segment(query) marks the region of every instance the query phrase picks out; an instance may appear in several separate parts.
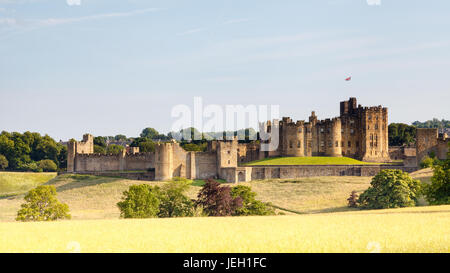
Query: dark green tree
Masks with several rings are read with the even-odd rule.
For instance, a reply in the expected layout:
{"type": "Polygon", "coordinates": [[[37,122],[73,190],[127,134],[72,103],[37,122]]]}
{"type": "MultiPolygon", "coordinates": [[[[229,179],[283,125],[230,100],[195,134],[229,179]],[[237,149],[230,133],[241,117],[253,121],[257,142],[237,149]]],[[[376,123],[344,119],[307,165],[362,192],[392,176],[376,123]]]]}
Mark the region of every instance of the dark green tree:
{"type": "Polygon", "coordinates": [[[106,153],[109,154],[117,155],[121,153],[124,149],[124,147],[120,145],[112,144],[111,144],[107,146],[106,153]]]}
{"type": "Polygon", "coordinates": [[[148,127],[148,128],[143,129],[142,133],[140,135],[141,138],[153,139],[157,139],[159,135],[160,135],[158,131],[153,128],[148,127]]]}
{"type": "Polygon", "coordinates": [[[8,162],[7,158],[3,155],[0,154],[0,170],[3,170],[7,168],[8,166],[8,162]]]}
{"type": "Polygon", "coordinates": [[[398,146],[407,145],[411,144],[415,142],[416,132],[416,127],[401,123],[391,123],[388,127],[388,141],[390,146],[398,146]]]}
{"type": "Polygon", "coordinates": [[[98,137],[94,137],[94,145],[96,145],[106,148],[107,144],[107,138],[102,136],[96,136],[98,137]]]}
{"type": "Polygon", "coordinates": [[[375,209],[394,208],[416,206],[421,190],[421,185],[419,180],[412,179],[409,174],[400,170],[388,170],[381,170],[371,181],[371,186],[359,196],[358,203],[360,208],[375,209]]]}

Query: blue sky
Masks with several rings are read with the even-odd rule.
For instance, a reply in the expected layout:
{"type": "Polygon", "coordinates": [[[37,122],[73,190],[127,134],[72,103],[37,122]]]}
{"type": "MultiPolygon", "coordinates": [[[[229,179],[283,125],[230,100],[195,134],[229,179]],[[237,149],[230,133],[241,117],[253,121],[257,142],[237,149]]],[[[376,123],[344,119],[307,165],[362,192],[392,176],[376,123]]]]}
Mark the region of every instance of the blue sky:
{"type": "Polygon", "coordinates": [[[97,135],[114,135],[120,133],[136,137],[144,127],[152,127],[168,133],[174,120],[170,115],[172,107],[178,104],[193,105],[193,96],[201,96],[205,104],[278,104],[282,116],[290,116],[294,119],[307,119],[313,109],[320,119],[338,116],[340,101],[354,95],[362,105],[382,105],[389,108],[390,122],[411,122],[435,117],[450,119],[450,81],[450,1],[381,0],[379,5],[369,5],[366,0],[281,0],[277,1],[259,0],[150,1],[138,0],[0,0],[0,130],[24,132],[28,130],[48,134],[56,139],[80,138],[85,131],[97,135]],[[352,75],[352,81],[346,83],[345,78],[352,75]]]}

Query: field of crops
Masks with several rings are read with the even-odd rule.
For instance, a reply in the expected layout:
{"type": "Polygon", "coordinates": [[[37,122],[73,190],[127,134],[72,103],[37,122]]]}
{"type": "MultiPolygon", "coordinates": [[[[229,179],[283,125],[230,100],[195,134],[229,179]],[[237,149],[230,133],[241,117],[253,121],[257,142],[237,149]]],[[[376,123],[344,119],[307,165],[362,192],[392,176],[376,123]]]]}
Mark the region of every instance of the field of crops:
{"type": "Polygon", "coordinates": [[[25,223],[10,222],[0,223],[0,252],[160,252],[450,252],[450,206],[435,206],[373,211],[363,211],[285,216],[251,217],[208,217],[130,220],[96,220],[25,223]]]}

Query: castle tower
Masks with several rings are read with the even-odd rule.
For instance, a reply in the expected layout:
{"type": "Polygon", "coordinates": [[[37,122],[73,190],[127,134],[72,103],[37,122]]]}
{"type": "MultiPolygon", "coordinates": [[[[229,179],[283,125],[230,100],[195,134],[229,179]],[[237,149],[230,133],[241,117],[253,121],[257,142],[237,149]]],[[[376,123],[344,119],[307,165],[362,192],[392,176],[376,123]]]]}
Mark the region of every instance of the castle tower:
{"type": "Polygon", "coordinates": [[[298,121],[295,123],[289,118],[283,118],[281,125],[281,154],[284,156],[304,156],[304,121],[298,121]]]}
{"type": "Polygon", "coordinates": [[[74,140],[70,140],[68,144],[68,148],[67,153],[68,153],[67,162],[67,172],[74,172],[77,170],[76,161],[76,155],[79,154],[93,154],[94,152],[94,139],[92,135],[90,134],[87,134],[83,135],[83,140],[79,142],[74,140]]]}
{"type": "Polygon", "coordinates": [[[340,118],[333,118],[329,126],[330,126],[330,132],[328,138],[328,145],[326,151],[326,155],[329,156],[338,157],[342,156],[341,139],[341,122],[340,118]]]}
{"type": "Polygon", "coordinates": [[[361,132],[361,155],[363,161],[380,162],[385,162],[390,161],[388,150],[388,122],[387,109],[380,106],[375,107],[368,107],[360,108],[361,132]]]}
{"type": "Polygon", "coordinates": [[[217,147],[217,159],[218,165],[217,163],[218,172],[219,174],[221,168],[233,167],[237,167],[238,163],[238,142],[237,137],[234,137],[233,140],[224,141],[220,141],[218,146],[217,147]]]}
{"type": "Polygon", "coordinates": [[[169,180],[173,178],[173,143],[158,143],[155,147],[155,180],[159,180],[163,181],[165,180],[169,180]]]}

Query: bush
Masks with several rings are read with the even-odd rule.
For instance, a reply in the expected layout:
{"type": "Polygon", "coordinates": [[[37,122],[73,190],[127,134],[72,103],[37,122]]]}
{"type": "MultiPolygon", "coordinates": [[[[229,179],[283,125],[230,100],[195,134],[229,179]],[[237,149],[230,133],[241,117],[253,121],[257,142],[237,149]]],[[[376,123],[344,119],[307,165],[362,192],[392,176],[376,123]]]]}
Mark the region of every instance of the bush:
{"type": "Polygon", "coordinates": [[[431,205],[435,205],[450,204],[450,153],[449,153],[446,160],[441,163],[443,164],[435,164],[433,167],[433,175],[431,179],[431,184],[424,187],[425,198],[431,205]]]}
{"type": "Polygon", "coordinates": [[[192,201],[186,196],[184,194],[189,187],[192,181],[185,179],[177,177],[167,184],[161,188],[159,211],[158,216],[161,217],[185,217],[194,215],[194,202],[192,201]]]}
{"type": "Polygon", "coordinates": [[[370,209],[375,209],[394,208],[415,206],[417,203],[418,196],[421,190],[420,181],[412,179],[409,174],[399,170],[382,170],[372,179],[370,187],[364,192],[360,196],[358,200],[359,207],[370,209]]]}
{"type": "Polygon", "coordinates": [[[427,156],[420,162],[420,167],[423,168],[429,168],[433,166],[435,160],[434,159],[427,156]]]}
{"type": "Polygon", "coordinates": [[[238,197],[242,199],[242,207],[236,209],[233,215],[237,215],[241,216],[248,215],[274,215],[275,213],[273,208],[270,203],[265,203],[255,199],[256,193],[251,191],[251,187],[239,185],[232,188],[231,193],[232,198],[238,198],[238,197]]]}
{"type": "Polygon", "coordinates": [[[233,198],[231,195],[231,188],[227,186],[221,187],[219,182],[212,179],[208,179],[198,195],[198,200],[197,198],[196,204],[202,207],[204,212],[209,216],[230,216],[235,213],[236,209],[242,207],[242,199],[239,197],[233,198]]]}
{"type": "Polygon", "coordinates": [[[69,208],[67,204],[61,203],[57,200],[56,195],[56,191],[55,186],[43,185],[29,191],[25,198],[26,203],[22,204],[20,210],[18,211],[16,221],[52,221],[60,219],[70,219],[69,208]]]}
{"type": "Polygon", "coordinates": [[[118,202],[117,205],[119,207],[121,214],[119,215],[123,218],[146,218],[157,217],[159,212],[160,198],[159,200],[160,191],[159,187],[155,186],[153,187],[149,185],[145,184],[135,185],[130,186],[128,190],[123,193],[122,201],[118,202]]]}
{"type": "Polygon", "coordinates": [[[348,207],[353,208],[359,207],[358,206],[358,202],[357,204],[358,199],[358,195],[356,191],[352,191],[349,198],[347,199],[348,203],[348,207]]]}
{"type": "Polygon", "coordinates": [[[0,169],[3,170],[7,168],[8,166],[8,162],[7,158],[3,155],[0,154],[0,169]]]}
{"type": "Polygon", "coordinates": [[[42,172],[43,170],[44,169],[40,168],[36,162],[31,162],[27,163],[19,163],[18,169],[24,171],[38,172],[42,172]]]}
{"type": "Polygon", "coordinates": [[[57,170],[57,166],[55,162],[51,160],[47,159],[48,160],[42,160],[37,163],[39,164],[37,164],[39,168],[46,172],[56,172],[57,170]]]}

